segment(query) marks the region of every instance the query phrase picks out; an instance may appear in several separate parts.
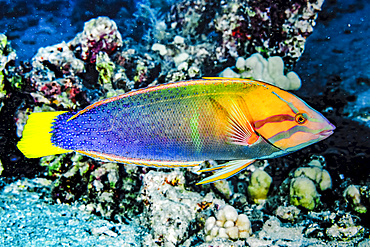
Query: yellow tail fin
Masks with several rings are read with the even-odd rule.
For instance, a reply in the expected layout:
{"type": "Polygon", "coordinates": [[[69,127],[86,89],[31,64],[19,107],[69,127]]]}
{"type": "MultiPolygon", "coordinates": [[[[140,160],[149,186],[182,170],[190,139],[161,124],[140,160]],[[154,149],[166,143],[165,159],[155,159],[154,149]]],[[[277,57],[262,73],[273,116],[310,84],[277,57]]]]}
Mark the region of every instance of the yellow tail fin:
{"type": "Polygon", "coordinates": [[[56,146],[51,143],[51,134],[53,122],[58,115],[65,113],[65,111],[61,111],[57,112],[48,112],[32,113],[29,117],[27,122],[24,128],[21,140],[17,144],[18,149],[28,158],[37,158],[45,156],[66,153],[73,151],[60,148],[56,146]]]}

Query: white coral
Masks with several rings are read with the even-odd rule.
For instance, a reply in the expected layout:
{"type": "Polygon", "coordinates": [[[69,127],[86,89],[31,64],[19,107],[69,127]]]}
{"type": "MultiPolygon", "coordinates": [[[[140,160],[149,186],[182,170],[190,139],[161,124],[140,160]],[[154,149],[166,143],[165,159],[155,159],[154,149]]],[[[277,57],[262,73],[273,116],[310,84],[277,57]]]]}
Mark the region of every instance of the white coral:
{"type": "Polygon", "coordinates": [[[266,82],[279,87],[286,90],[295,90],[299,89],[301,85],[301,81],[298,75],[294,72],[290,72],[284,75],[284,63],[281,57],[277,56],[271,57],[267,60],[258,53],[253,54],[253,55],[246,59],[239,57],[236,62],[236,67],[240,73],[231,73],[232,70],[229,68],[225,69],[220,75],[222,77],[230,77],[230,76],[238,78],[249,78],[266,82]]]}
{"type": "Polygon", "coordinates": [[[229,205],[226,205],[217,212],[216,217],[210,217],[207,219],[205,224],[206,240],[210,241],[215,238],[226,238],[235,240],[238,239],[245,239],[249,237],[252,232],[250,220],[248,218],[245,214],[238,214],[235,208],[229,205]]]}

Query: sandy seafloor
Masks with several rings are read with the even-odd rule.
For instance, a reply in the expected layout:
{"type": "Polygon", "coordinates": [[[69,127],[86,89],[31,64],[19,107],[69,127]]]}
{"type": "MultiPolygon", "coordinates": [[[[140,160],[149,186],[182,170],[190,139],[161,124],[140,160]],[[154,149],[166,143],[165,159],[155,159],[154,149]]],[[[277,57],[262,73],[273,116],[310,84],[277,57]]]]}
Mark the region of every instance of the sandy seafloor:
{"type": "MultiPolygon", "coordinates": [[[[126,225],[113,222],[81,211],[81,206],[77,203],[72,205],[62,204],[57,204],[44,197],[44,187],[41,180],[29,180],[20,179],[7,185],[8,178],[0,178],[1,185],[0,206],[0,246],[141,246],[142,239],[144,230],[134,223],[126,225]]],[[[353,1],[339,0],[337,1],[326,1],[313,33],[308,39],[304,52],[294,69],[301,77],[303,86],[297,94],[307,97],[314,97],[324,91],[329,77],[335,74],[341,78],[343,88],[359,97],[358,106],[353,105],[354,109],[370,107],[370,94],[369,87],[355,84],[356,78],[370,78],[370,59],[369,55],[370,47],[370,1],[353,1]]],[[[57,27],[49,25],[53,22],[40,21],[27,27],[26,18],[19,20],[10,16],[3,17],[0,21],[0,31],[7,34],[17,52],[19,60],[30,59],[36,52],[39,47],[55,44],[73,38],[83,25],[81,21],[78,27],[74,26],[69,14],[64,13],[70,10],[67,5],[64,9],[56,9],[50,8],[50,13],[54,13],[53,18],[63,22],[57,27]]],[[[275,246],[300,246],[288,241],[275,246]]],[[[302,246],[314,246],[319,243],[307,243],[301,242],[302,246]]],[[[370,246],[369,241],[364,240],[361,246],[370,246]]],[[[38,11],[34,10],[28,13],[34,15],[38,11]]],[[[342,241],[338,246],[347,246],[342,241]]],[[[44,9],[42,15],[42,19],[46,17],[44,9]]],[[[35,15],[33,19],[39,18],[35,15]]]]}

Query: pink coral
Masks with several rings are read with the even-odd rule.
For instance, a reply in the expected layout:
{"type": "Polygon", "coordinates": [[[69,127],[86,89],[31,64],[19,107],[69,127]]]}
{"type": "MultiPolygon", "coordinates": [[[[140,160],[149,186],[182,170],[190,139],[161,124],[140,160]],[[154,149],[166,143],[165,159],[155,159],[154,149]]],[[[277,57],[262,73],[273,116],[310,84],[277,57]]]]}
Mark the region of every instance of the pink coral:
{"type": "Polygon", "coordinates": [[[61,87],[56,81],[52,81],[52,82],[44,84],[40,89],[44,94],[45,96],[49,97],[55,95],[59,95],[61,92],[61,87]]]}
{"type": "Polygon", "coordinates": [[[122,45],[122,39],[121,35],[118,30],[116,23],[112,20],[107,17],[99,17],[89,21],[85,23],[83,32],[78,34],[70,43],[71,46],[76,49],[76,52],[81,54],[81,59],[82,59],[91,63],[95,63],[97,54],[102,51],[110,55],[119,47],[122,45]]]}

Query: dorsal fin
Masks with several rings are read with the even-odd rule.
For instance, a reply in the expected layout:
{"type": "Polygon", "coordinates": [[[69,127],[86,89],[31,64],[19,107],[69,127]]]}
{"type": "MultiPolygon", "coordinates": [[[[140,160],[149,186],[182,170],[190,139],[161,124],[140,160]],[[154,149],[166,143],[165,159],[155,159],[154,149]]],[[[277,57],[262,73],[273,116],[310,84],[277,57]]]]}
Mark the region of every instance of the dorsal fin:
{"type": "Polygon", "coordinates": [[[202,77],[202,79],[209,80],[231,80],[236,81],[234,80],[241,81],[254,81],[251,79],[240,78],[224,77],[202,77]]]}
{"type": "Polygon", "coordinates": [[[183,81],[177,82],[172,82],[170,83],[157,85],[145,88],[143,88],[135,90],[116,96],[98,101],[86,107],[78,112],[70,118],[67,121],[67,122],[72,120],[94,108],[108,103],[135,95],[148,93],[161,90],[164,89],[168,89],[182,87],[190,86],[198,84],[209,84],[214,83],[210,80],[200,79],[196,79],[194,80],[183,81]]]}

